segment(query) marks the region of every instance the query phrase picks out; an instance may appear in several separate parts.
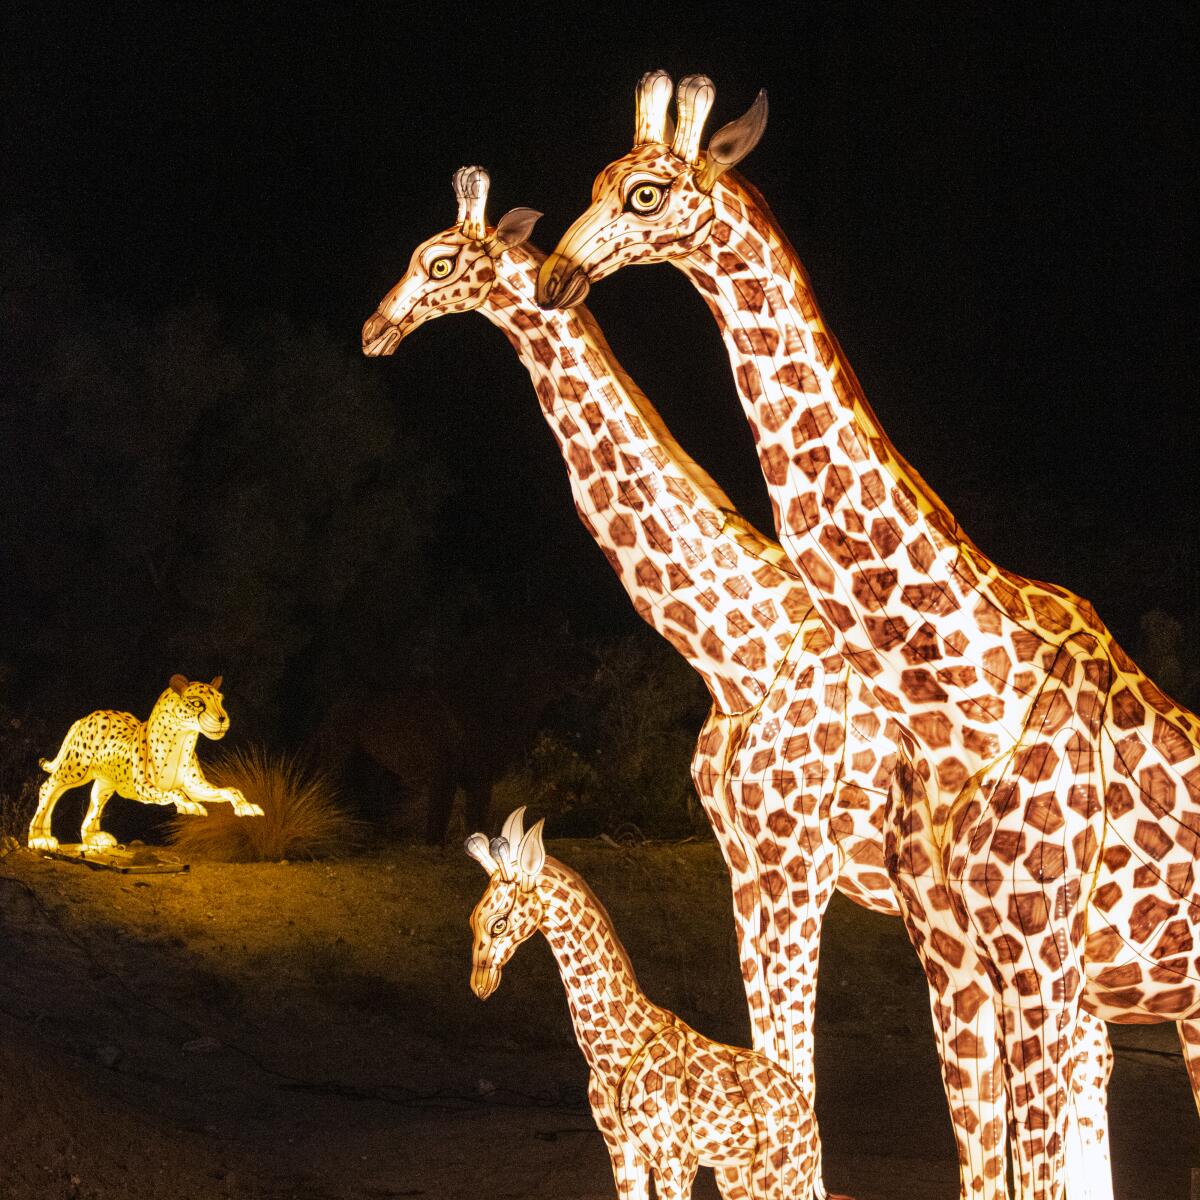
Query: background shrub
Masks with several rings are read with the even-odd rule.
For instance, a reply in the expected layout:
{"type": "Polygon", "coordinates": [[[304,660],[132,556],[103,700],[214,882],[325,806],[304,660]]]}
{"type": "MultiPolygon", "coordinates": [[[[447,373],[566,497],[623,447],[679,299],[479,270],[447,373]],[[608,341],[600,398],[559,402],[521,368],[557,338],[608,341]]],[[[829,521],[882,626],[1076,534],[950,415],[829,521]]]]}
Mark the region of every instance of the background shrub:
{"type": "Polygon", "coordinates": [[[497,788],[493,808],[498,818],[521,802],[549,818],[554,836],[593,836],[602,833],[618,836],[631,825],[647,837],[678,837],[704,830],[708,826],[690,778],[690,760],[710,701],[698,676],[668,644],[646,631],[595,648],[595,669],[560,712],[552,728],[543,730],[522,767],[508,774],[497,788]]]}
{"type": "Polygon", "coordinates": [[[39,765],[39,757],[52,757],[57,748],[43,723],[17,715],[0,699],[0,840],[10,836],[24,845],[28,832],[28,826],[37,805],[39,786],[46,777],[39,765]]]}

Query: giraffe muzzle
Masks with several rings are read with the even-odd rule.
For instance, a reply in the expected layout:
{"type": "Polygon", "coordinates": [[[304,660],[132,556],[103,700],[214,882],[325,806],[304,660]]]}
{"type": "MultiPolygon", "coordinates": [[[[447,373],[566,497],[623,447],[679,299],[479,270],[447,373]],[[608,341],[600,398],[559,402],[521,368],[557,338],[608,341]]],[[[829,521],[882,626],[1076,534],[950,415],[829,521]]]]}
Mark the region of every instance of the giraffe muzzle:
{"type": "Polygon", "coordinates": [[[362,332],[362,347],[364,355],[372,357],[386,356],[393,353],[403,338],[403,332],[381,313],[376,312],[365,322],[362,332]]]}
{"type": "Polygon", "coordinates": [[[568,309],[581,304],[587,296],[590,289],[590,280],[585,269],[562,255],[555,253],[546,259],[539,270],[537,286],[537,302],[542,309],[568,309]]]}
{"type": "Polygon", "coordinates": [[[471,977],[471,987],[477,997],[481,1000],[486,1000],[498,989],[501,979],[501,970],[485,963],[481,966],[473,966],[471,977]]]}

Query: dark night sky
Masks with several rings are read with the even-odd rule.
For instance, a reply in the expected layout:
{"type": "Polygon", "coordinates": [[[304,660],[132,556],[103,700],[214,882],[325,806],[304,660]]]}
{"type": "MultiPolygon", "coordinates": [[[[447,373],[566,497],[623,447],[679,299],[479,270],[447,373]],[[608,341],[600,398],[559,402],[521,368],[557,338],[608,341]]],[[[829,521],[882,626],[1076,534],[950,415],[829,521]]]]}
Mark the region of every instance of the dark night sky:
{"type": "MultiPolygon", "coordinates": [[[[535,240],[548,249],[587,201],[593,174],[630,145],[633,83],[646,68],[708,72],[718,87],[711,129],[738,114],[764,85],[772,100],[769,130],[743,170],[767,197],[808,267],[824,309],[892,438],[950,504],[975,540],[1007,566],[1090,594],[1124,637],[1144,608],[1196,606],[1194,287],[1185,99],[1195,57],[1193,5],[1056,6],[1017,16],[1006,6],[797,4],[783,15],[741,4],[662,15],[661,6],[328,4],[138,4],[55,6],[17,0],[5,6],[3,217],[18,216],[43,244],[74,258],[97,305],[121,301],[152,309],[202,294],[228,314],[278,308],[356,345],[361,322],[403,271],[413,245],[451,221],[450,173],[462,163],[480,162],[493,173],[493,217],[517,203],[545,210],[535,240]],[[1118,579],[1107,545],[1130,546],[1118,579]]],[[[572,513],[563,471],[524,374],[502,337],[477,316],[427,328],[378,365],[402,420],[430,437],[462,484],[455,536],[485,574],[500,572],[553,599],[586,628],[628,621],[628,605],[572,513]]],[[[624,273],[592,291],[592,305],[615,350],[682,440],[754,520],[769,527],[769,513],[721,344],[707,312],[681,275],[665,266],[624,273]]]]}

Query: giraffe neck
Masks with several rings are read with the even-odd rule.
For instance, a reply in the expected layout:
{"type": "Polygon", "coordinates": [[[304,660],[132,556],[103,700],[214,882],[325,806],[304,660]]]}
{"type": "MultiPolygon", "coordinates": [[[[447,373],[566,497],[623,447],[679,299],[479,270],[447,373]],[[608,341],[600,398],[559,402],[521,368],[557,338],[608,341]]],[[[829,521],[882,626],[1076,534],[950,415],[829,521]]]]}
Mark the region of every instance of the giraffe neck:
{"type": "Polygon", "coordinates": [[[654,408],[620,367],[589,312],[542,311],[535,303],[538,252],[523,247],[507,251],[496,263],[497,276],[482,312],[506,333],[532,378],[545,419],[562,452],[579,518],[605,554],[641,617],[672,643],[703,678],[717,706],[724,712],[739,713],[759,704],[777,674],[804,619],[815,617],[806,588],[779,546],[749,527],[714,481],[676,443],[654,408]]]}
{"type": "Polygon", "coordinates": [[[995,566],[966,537],[942,502],[890,443],[818,309],[805,272],[757,191],[728,175],[714,191],[714,227],[705,242],[686,257],[672,260],[693,281],[718,321],[733,366],[737,388],[753,432],[783,547],[805,576],[810,593],[856,668],[870,679],[877,699],[892,711],[940,713],[932,740],[944,744],[948,727],[987,726],[974,758],[980,763],[1020,735],[1032,697],[1044,680],[1058,645],[1073,631],[1098,625],[1089,605],[1052,585],[1033,584],[995,566]]]}
{"type": "Polygon", "coordinates": [[[548,857],[536,885],[545,910],[540,927],[555,958],[565,990],[577,1043],[593,1071],[608,1079],[618,1077],[633,1052],[646,1042],[655,1030],[671,1020],[669,1014],[649,1001],[641,991],[628,957],[601,902],[577,873],[558,861],[548,857]]]}

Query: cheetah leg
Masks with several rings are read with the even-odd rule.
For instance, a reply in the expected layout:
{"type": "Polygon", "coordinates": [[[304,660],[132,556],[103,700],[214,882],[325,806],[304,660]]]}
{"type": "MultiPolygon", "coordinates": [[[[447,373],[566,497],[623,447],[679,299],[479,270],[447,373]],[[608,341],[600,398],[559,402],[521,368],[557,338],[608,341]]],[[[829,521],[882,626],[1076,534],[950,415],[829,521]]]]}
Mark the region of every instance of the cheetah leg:
{"type": "Polygon", "coordinates": [[[714,1172],[718,1191],[723,1200],[754,1200],[750,1187],[749,1171],[746,1167],[717,1167],[714,1172]]]}
{"type": "Polygon", "coordinates": [[[183,792],[178,790],[168,791],[135,779],[135,799],[141,803],[162,806],[175,806],[178,813],[189,815],[205,815],[206,811],[201,804],[190,801],[183,792]]]}
{"type": "Polygon", "coordinates": [[[100,829],[100,819],[106,805],[116,790],[114,785],[107,780],[97,778],[92,785],[90,802],[83,821],[81,831],[81,840],[84,845],[92,849],[105,849],[116,845],[117,841],[114,836],[100,829]]]}
{"type": "MultiPolygon", "coordinates": [[[[198,815],[204,815],[203,803],[230,803],[236,816],[260,816],[264,815],[261,807],[246,800],[244,794],[237,788],[220,788],[209,783],[194,763],[179,773],[177,786],[199,810],[198,815]]],[[[180,812],[191,811],[186,810],[175,801],[180,812]]]]}
{"type": "Polygon", "coordinates": [[[61,796],[78,782],[61,782],[56,775],[51,775],[39,787],[39,804],[30,823],[27,844],[30,849],[41,851],[55,851],[59,845],[58,839],[52,835],[51,828],[53,811],[61,796]]]}
{"type": "Polygon", "coordinates": [[[1069,1183],[1068,1200],[1113,1200],[1107,1108],[1107,1088],[1114,1062],[1105,1022],[1083,1010],[1076,1027],[1077,1044],[1072,1084],[1072,1113],[1066,1148],[1066,1172],[1069,1183]]]}
{"type": "Polygon", "coordinates": [[[1200,1018],[1178,1021],[1178,1029],[1193,1095],[1198,1111],[1200,1111],[1200,1018]]]}
{"type": "Polygon", "coordinates": [[[649,1200],[650,1172],[629,1137],[622,1129],[613,1099],[602,1083],[592,1076],[589,1082],[588,1094],[594,1120],[604,1139],[609,1155],[619,1200],[649,1200]]]}

